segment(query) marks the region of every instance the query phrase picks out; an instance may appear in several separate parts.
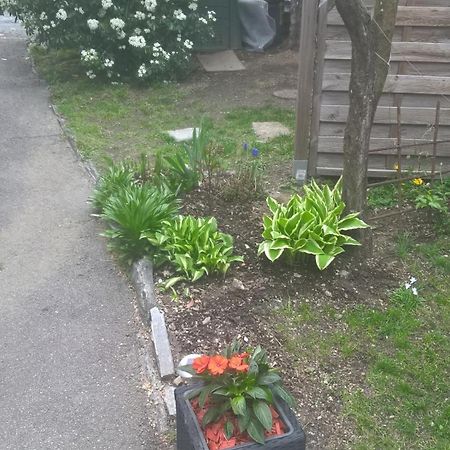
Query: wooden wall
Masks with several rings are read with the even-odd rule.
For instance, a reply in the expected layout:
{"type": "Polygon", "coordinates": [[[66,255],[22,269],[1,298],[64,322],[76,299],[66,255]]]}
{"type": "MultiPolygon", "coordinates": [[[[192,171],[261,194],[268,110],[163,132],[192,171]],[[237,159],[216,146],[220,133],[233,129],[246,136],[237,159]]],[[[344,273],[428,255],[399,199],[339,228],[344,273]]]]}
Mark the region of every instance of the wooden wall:
{"type": "MultiPolygon", "coordinates": [[[[396,144],[397,126],[397,105],[401,105],[401,127],[402,145],[433,141],[436,103],[439,99],[441,106],[438,140],[450,139],[450,0],[400,0],[395,34],[392,49],[390,71],[378,109],[372,133],[371,148],[382,148],[396,144]]],[[[348,110],[348,89],[350,76],[351,42],[337,10],[333,9],[328,15],[325,58],[321,100],[320,119],[316,175],[340,174],[342,167],[342,151],[343,137],[348,110]]],[[[431,165],[432,144],[421,147],[409,147],[403,150],[402,167],[417,170],[427,170],[431,165]]],[[[377,177],[393,175],[397,159],[397,151],[393,149],[370,155],[369,174],[377,177]]],[[[446,169],[450,169],[450,143],[437,145],[437,168],[441,162],[446,169]]],[[[367,6],[373,5],[373,0],[367,0],[367,6]]]]}

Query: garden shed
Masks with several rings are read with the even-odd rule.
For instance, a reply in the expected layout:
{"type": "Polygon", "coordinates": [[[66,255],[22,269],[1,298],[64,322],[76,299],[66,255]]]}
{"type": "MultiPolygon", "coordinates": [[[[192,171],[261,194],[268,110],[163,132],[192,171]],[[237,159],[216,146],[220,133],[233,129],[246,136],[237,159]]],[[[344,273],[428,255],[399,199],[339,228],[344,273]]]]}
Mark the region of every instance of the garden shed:
{"type": "MultiPolygon", "coordinates": [[[[429,171],[435,159],[436,171],[441,168],[450,169],[450,0],[400,0],[392,49],[389,73],[376,115],[372,133],[369,163],[369,175],[377,177],[388,176],[396,172],[398,161],[398,146],[401,145],[401,167],[405,170],[429,171]]],[[[316,23],[302,31],[302,39],[312,37],[317,44],[315,50],[301,44],[300,48],[299,113],[299,129],[297,135],[297,152],[300,146],[308,162],[308,176],[341,174],[343,161],[342,155],[343,139],[349,104],[348,91],[351,67],[351,42],[341,18],[335,8],[327,12],[327,1],[312,0],[306,8],[316,1],[315,12],[310,8],[311,17],[316,23]],[[305,114],[311,116],[311,122],[304,121],[305,114]]],[[[366,0],[367,7],[371,8],[375,0],[366,0]]]]}

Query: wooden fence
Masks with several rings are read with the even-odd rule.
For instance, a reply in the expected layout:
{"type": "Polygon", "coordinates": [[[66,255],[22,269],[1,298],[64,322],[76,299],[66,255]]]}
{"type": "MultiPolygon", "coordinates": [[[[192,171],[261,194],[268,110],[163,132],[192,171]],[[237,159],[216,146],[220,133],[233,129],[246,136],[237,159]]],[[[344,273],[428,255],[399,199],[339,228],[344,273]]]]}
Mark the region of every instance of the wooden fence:
{"type": "MultiPolygon", "coordinates": [[[[369,159],[369,176],[384,177],[395,173],[398,162],[397,145],[400,137],[403,147],[401,165],[403,169],[425,172],[431,170],[431,165],[444,170],[450,168],[450,77],[450,0],[400,0],[395,32],[393,42],[389,73],[375,118],[371,141],[371,149],[390,148],[380,152],[372,152],[369,159]],[[436,136],[436,104],[440,102],[438,132],[436,136]],[[401,123],[398,127],[398,107],[401,108],[401,123]],[[448,141],[433,145],[435,141],[448,141]]],[[[351,51],[351,42],[338,12],[334,9],[327,13],[327,0],[311,0],[305,2],[300,49],[298,116],[299,121],[296,142],[296,159],[308,160],[308,175],[339,175],[342,170],[342,154],[343,138],[348,111],[348,89],[350,77],[351,51]]],[[[373,5],[373,0],[366,0],[368,8],[373,5]]]]}

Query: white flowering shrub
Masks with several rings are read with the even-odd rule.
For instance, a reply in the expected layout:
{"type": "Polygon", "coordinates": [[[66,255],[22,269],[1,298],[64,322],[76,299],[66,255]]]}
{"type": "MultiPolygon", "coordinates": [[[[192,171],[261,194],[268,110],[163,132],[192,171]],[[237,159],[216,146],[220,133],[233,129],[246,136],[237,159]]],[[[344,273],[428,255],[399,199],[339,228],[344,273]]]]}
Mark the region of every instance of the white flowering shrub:
{"type": "Polygon", "coordinates": [[[71,47],[79,48],[81,61],[86,68],[87,77],[93,78],[102,75],[114,80],[123,79],[139,79],[143,80],[172,79],[184,73],[189,66],[194,46],[211,36],[211,22],[215,21],[214,11],[208,11],[203,0],[29,0],[0,0],[0,6],[21,18],[29,34],[34,36],[37,41],[54,48],[71,47]]]}

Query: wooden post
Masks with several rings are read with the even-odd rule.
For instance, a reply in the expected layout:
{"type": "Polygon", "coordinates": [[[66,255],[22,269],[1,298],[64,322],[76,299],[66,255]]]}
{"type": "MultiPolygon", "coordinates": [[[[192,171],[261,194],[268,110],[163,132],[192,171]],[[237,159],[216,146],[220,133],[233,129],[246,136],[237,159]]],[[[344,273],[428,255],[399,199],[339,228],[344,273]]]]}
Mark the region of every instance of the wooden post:
{"type": "Polygon", "coordinates": [[[431,172],[431,180],[432,184],[434,182],[436,166],[437,148],[437,141],[439,129],[440,121],[440,101],[438,100],[437,102],[434,128],[433,145],[432,163],[431,172]]]}
{"type": "MultiPolygon", "coordinates": [[[[402,178],[402,160],[401,139],[401,108],[400,104],[397,104],[397,178],[402,178]]],[[[401,183],[398,183],[398,202],[401,207],[402,201],[402,187],[401,183]]]]}
{"type": "Polygon", "coordinates": [[[325,48],[325,41],[324,30],[326,26],[327,0],[310,0],[303,2],[300,38],[298,84],[296,132],[295,139],[294,176],[299,183],[304,183],[309,175],[308,170],[312,168],[307,164],[311,153],[311,142],[314,130],[316,134],[315,146],[317,145],[318,123],[320,119],[320,93],[321,89],[325,48]],[[319,105],[319,111],[314,111],[314,107],[319,105]]]}

